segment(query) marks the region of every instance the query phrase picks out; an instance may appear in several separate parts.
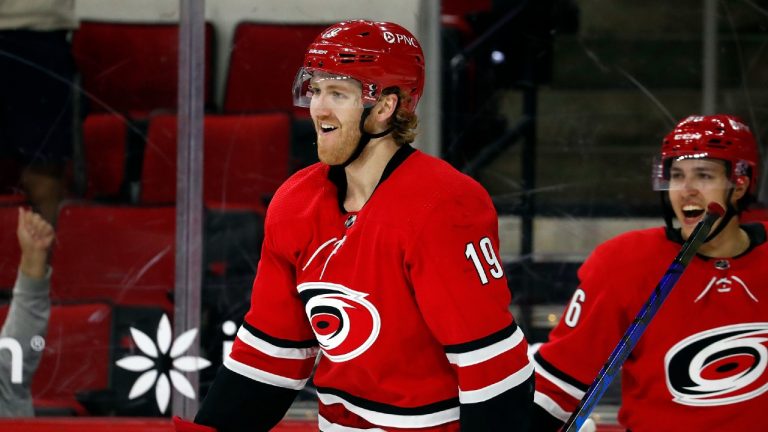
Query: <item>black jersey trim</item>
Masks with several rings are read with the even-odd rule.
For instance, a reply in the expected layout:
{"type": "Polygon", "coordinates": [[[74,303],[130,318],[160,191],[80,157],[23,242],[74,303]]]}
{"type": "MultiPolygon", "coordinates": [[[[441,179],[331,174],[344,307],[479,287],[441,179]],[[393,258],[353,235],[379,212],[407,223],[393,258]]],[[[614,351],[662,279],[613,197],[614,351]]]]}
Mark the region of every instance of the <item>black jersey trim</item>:
{"type": "Polygon", "coordinates": [[[532,411],[535,386],[535,375],[531,374],[524,382],[486,401],[476,403],[462,404],[460,414],[460,425],[462,431],[533,431],[539,432],[543,429],[530,429],[531,409],[532,411]]]}
{"type": "Polygon", "coordinates": [[[588,391],[589,385],[582,383],[574,378],[558,369],[542,357],[539,351],[534,354],[534,359],[538,365],[542,367],[546,372],[568,384],[584,392],[588,391]]]}
{"type": "Polygon", "coordinates": [[[366,399],[353,395],[341,390],[327,387],[317,387],[317,392],[336,396],[347,401],[353,405],[368,410],[386,414],[409,416],[426,415],[437,413],[450,409],[459,407],[460,405],[458,397],[445,400],[422,406],[405,408],[366,399]]]}
{"type": "Polygon", "coordinates": [[[681,244],[684,242],[682,238],[681,232],[681,228],[671,228],[667,227],[666,229],[665,227],[665,234],[667,239],[673,242],[681,244]]]}
{"type": "Polygon", "coordinates": [[[221,431],[244,431],[269,430],[280,422],[298,393],[298,391],[275,386],[255,381],[234,372],[222,365],[195,418],[195,422],[201,424],[213,427],[221,431]]]}
{"type": "Polygon", "coordinates": [[[414,148],[408,144],[401,146],[392,157],[386,166],[383,172],[378,184],[380,184],[388,178],[394,171],[398,167],[412,154],[416,151],[414,148]]]}
{"type": "Polygon", "coordinates": [[[317,347],[317,341],[315,340],[296,341],[278,338],[269,335],[259,330],[255,327],[246,322],[243,322],[243,327],[255,336],[275,346],[283,348],[312,348],[317,347]]]}
{"type": "Polygon", "coordinates": [[[346,195],[348,185],[347,184],[346,176],[345,171],[343,166],[335,165],[330,167],[328,175],[329,180],[336,186],[337,192],[337,201],[340,210],[342,214],[346,214],[346,210],[343,206],[346,195]]]}
{"type": "MultiPolygon", "coordinates": [[[[748,247],[744,252],[732,258],[738,258],[744,256],[758,246],[764,244],[768,240],[764,224],[758,222],[741,224],[740,226],[747,234],[750,242],[748,247]]],[[[680,228],[670,229],[668,228],[665,230],[667,239],[676,243],[683,244],[682,234],[680,228]]],[[[713,259],[714,258],[697,253],[697,256],[705,260],[713,259]]]]}
{"type": "Polygon", "coordinates": [[[477,339],[473,341],[460,344],[450,345],[444,345],[444,351],[448,354],[457,354],[471,352],[494,344],[510,337],[518,329],[518,325],[514,322],[508,326],[501,330],[480,339],[477,339]]]}
{"type": "MultiPolygon", "coordinates": [[[[331,182],[337,187],[337,197],[339,208],[342,214],[346,214],[347,211],[344,207],[344,203],[348,186],[344,167],[340,165],[334,165],[329,167],[328,177],[331,182]]],[[[390,176],[409,156],[416,151],[410,144],[405,144],[400,147],[391,158],[387,164],[383,172],[381,177],[374,190],[390,176]]]]}
{"type": "Polygon", "coordinates": [[[750,243],[747,249],[743,253],[738,255],[736,258],[744,255],[748,253],[756,247],[766,243],[767,237],[765,227],[762,223],[755,222],[753,223],[748,223],[741,225],[741,228],[747,233],[750,243]]]}

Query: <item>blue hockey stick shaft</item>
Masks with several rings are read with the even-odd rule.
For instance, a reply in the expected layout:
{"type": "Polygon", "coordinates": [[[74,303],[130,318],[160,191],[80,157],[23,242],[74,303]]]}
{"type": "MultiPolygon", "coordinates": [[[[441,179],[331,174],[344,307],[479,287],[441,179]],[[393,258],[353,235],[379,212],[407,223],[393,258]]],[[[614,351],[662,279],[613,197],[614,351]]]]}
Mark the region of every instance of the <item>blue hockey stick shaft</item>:
{"type": "Polygon", "coordinates": [[[639,312],[611,354],[601,370],[561,430],[567,432],[578,432],[595,407],[640,339],[647,326],[655,315],[710,231],[715,221],[724,214],[723,207],[716,203],[710,203],[703,219],[696,226],[687,241],[683,243],[680,251],[671,264],[649,298],[639,312]]]}

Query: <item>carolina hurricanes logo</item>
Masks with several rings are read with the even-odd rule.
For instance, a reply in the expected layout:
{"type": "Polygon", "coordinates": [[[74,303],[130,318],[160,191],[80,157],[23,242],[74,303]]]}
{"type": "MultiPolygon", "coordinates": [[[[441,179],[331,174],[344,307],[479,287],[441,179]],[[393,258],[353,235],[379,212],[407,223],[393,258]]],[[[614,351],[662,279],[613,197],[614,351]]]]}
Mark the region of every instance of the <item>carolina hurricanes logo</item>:
{"type": "Polygon", "coordinates": [[[322,38],[325,39],[336,37],[338,34],[342,29],[341,27],[334,27],[322,34],[322,38]]]}
{"type": "Polygon", "coordinates": [[[367,350],[374,342],[379,334],[381,323],[379,314],[374,305],[365,299],[368,294],[352,290],[342,285],[322,282],[301,283],[298,287],[299,293],[305,305],[305,311],[309,319],[319,344],[328,359],[335,362],[347,361],[358,356],[367,350]]]}
{"type": "Polygon", "coordinates": [[[694,406],[712,406],[723,405],[745,401],[759,396],[768,390],[768,323],[749,323],[722,327],[693,335],[680,342],[670,349],[665,357],[665,366],[667,377],[667,386],[677,403],[694,406]]]}

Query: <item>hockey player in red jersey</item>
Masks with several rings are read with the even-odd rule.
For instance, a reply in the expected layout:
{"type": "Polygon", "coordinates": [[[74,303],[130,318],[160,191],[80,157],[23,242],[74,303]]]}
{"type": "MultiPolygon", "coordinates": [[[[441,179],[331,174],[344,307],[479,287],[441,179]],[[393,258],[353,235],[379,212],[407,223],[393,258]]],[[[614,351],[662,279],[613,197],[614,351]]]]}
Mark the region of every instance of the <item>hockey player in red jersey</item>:
{"type": "Polygon", "coordinates": [[[622,402],[618,421],[631,432],[698,431],[741,432],[766,430],[762,413],[768,406],[768,252],[765,223],[740,224],[739,213],[756,197],[760,162],[754,136],[740,119],[731,115],[691,116],[683,120],[662,140],[661,157],[654,170],[654,188],[663,192],[666,227],[628,232],[598,246],[578,271],[580,283],[555,330],[533,356],[537,377],[532,431],[556,431],[568,418],[677,253],[712,201],[722,205],[726,212],[713,229],[646,330],[622,369],[622,402]],[[672,218],[678,219],[673,229],[672,218]]]}
{"type": "Polygon", "coordinates": [[[366,21],[346,21],[327,28],[308,48],[294,84],[295,105],[309,107],[316,131],[319,162],[297,173],[283,184],[270,204],[265,223],[265,240],[253,288],[251,308],[237,334],[232,353],[225,361],[193,424],[177,420],[178,430],[210,430],[205,424],[219,431],[266,431],[279,422],[317,363],[313,378],[319,398],[319,429],[325,431],[525,431],[533,396],[533,367],[527,356],[527,343],[509,311],[510,295],[498,252],[497,214],[488,195],[480,185],[442,161],[411,148],[416,122],[415,110],[424,85],[424,57],[416,37],[398,24],[366,21]]]}

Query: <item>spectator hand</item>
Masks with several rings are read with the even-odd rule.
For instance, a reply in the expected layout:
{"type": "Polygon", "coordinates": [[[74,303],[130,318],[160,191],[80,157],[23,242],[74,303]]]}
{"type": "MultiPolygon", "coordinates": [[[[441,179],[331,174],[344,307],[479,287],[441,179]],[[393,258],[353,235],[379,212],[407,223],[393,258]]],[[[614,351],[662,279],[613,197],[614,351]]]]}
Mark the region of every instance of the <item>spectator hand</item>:
{"type": "Polygon", "coordinates": [[[54,230],[52,226],[39,215],[31,211],[19,207],[19,214],[17,228],[17,235],[21,252],[21,271],[29,277],[40,278],[45,276],[47,268],[47,260],[48,252],[54,240],[54,230]]]}

